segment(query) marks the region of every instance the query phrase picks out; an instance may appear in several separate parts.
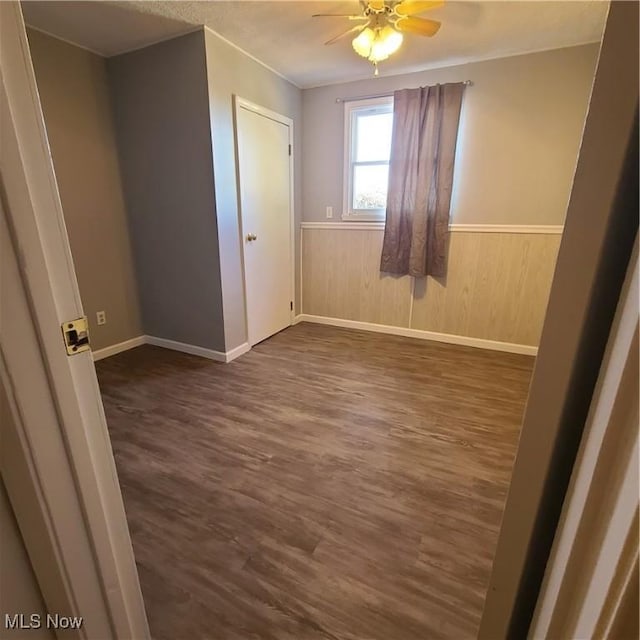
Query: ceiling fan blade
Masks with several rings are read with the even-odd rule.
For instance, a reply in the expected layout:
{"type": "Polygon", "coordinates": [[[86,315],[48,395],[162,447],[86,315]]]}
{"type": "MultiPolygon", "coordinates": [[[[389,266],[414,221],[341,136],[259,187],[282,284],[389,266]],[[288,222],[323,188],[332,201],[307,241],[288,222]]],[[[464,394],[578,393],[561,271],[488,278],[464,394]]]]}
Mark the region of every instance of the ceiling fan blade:
{"type": "Polygon", "coordinates": [[[400,16],[411,16],[419,14],[428,10],[437,8],[443,6],[444,4],[443,0],[403,0],[394,6],[394,12],[400,16]]]}
{"type": "Polygon", "coordinates": [[[313,14],[312,17],[336,17],[347,18],[350,20],[367,20],[368,18],[362,15],[344,14],[313,14]]]}
{"type": "Polygon", "coordinates": [[[380,11],[385,8],[385,4],[384,0],[369,0],[367,4],[369,9],[370,9],[374,11],[380,11]]]}
{"type": "Polygon", "coordinates": [[[366,25],[364,24],[362,25],[357,25],[351,28],[329,40],[324,45],[330,45],[352,33],[359,32],[364,29],[366,25]]]}
{"type": "Polygon", "coordinates": [[[412,33],[429,37],[434,36],[438,31],[441,25],[439,21],[408,16],[399,18],[395,23],[395,27],[402,32],[412,33]]]}

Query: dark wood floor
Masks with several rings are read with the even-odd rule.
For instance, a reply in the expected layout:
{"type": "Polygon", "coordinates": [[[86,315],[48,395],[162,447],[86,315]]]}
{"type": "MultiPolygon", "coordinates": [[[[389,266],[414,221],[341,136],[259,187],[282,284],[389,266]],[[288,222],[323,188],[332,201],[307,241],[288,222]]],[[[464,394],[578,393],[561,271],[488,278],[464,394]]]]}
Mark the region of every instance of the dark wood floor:
{"type": "Polygon", "coordinates": [[[158,640],[237,639],[429,640],[474,638],[477,632],[534,358],[307,324],[300,324],[273,337],[227,366],[148,345],[99,362],[97,368],[152,635],[158,640]]]}

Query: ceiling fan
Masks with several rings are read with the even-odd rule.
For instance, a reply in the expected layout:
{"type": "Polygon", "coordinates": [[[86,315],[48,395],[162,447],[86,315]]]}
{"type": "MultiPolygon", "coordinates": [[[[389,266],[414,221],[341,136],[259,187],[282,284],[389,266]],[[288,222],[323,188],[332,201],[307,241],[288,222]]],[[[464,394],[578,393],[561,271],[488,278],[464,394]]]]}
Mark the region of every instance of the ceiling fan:
{"type": "Polygon", "coordinates": [[[397,51],[403,40],[403,32],[431,37],[437,33],[441,25],[438,21],[416,16],[422,13],[439,7],[444,4],[443,0],[361,0],[362,13],[354,15],[346,14],[314,14],[313,17],[338,17],[361,22],[324,43],[330,45],[351,34],[357,34],[352,41],[353,49],[360,55],[373,63],[376,75],[378,75],[378,63],[397,51]]]}

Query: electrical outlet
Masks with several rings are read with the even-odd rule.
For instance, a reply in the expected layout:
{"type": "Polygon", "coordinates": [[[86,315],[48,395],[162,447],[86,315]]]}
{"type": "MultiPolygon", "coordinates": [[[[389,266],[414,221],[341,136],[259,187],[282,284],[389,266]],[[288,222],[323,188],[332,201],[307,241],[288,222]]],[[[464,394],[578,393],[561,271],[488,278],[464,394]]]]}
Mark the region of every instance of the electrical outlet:
{"type": "Polygon", "coordinates": [[[97,323],[98,325],[102,325],[106,324],[106,312],[104,311],[99,311],[96,313],[97,323]]]}
{"type": "Polygon", "coordinates": [[[328,219],[333,218],[333,207],[331,206],[327,206],[326,209],[326,218],[328,219]]]}

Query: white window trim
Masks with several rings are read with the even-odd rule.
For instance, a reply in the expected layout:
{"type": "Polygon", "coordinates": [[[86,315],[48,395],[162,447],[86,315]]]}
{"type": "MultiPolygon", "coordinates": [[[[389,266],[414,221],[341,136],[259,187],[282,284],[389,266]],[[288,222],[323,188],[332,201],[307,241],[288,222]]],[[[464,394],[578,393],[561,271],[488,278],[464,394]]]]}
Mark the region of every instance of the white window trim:
{"type": "Polygon", "coordinates": [[[343,207],[342,220],[354,222],[375,222],[386,221],[386,209],[364,210],[355,210],[351,209],[352,174],[351,151],[353,142],[352,117],[353,111],[369,107],[375,109],[384,106],[393,106],[393,96],[383,96],[385,97],[372,98],[354,101],[345,101],[344,106],[344,152],[343,175],[343,207]]]}

